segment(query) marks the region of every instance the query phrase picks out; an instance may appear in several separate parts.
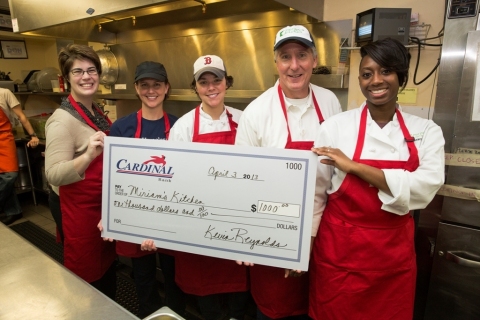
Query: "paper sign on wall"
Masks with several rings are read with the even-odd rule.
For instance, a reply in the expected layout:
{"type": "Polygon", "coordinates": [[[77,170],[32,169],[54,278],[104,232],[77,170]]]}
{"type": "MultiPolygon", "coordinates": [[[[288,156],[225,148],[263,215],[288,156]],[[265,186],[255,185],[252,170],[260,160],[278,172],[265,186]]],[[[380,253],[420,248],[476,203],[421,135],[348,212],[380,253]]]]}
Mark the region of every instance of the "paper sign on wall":
{"type": "Polygon", "coordinates": [[[397,98],[398,98],[397,102],[401,104],[415,104],[417,101],[417,94],[418,89],[416,88],[405,88],[404,90],[398,93],[397,98]]]}

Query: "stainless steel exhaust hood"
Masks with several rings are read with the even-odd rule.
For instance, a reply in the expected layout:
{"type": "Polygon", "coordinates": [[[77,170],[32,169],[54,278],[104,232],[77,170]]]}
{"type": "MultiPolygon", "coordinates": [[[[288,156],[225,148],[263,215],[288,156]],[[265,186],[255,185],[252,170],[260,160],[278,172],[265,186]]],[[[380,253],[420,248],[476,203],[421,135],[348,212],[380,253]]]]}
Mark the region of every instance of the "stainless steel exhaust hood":
{"type": "Polygon", "coordinates": [[[109,43],[115,43],[115,34],[124,31],[135,29],[143,29],[162,25],[218,18],[235,15],[278,10],[287,6],[314,18],[318,21],[323,19],[323,8],[324,0],[306,0],[302,1],[288,0],[150,0],[118,0],[114,1],[98,0],[87,0],[71,2],[56,1],[48,2],[33,0],[10,0],[11,17],[17,21],[18,28],[15,32],[33,35],[37,35],[88,41],[95,41],[109,43]]]}
{"type": "Polygon", "coordinates": [[[319,21],[323,21],[324,9],[324,0],[305,0],[301,1],[295,0],[275,0],[298,11],[306,14],[318,20],[319,21]]]}
{"type": "MultiPolygon", "coordinates": [[[[10,0],[10,11],[12,18],[17,19],[18,25],[18,32],[23,32],[37,30],[43,28],[86,19],[98,19],[100,23],[109,20],[103,18],[106,14],[112,19],[119,18],[118,14],[127,15],[139,15],[142,10],[149,10],[144,8],[148,6],[185,1],[171,0],[122,0],[110,1],[86,0],[70,2],[68,1],[54,1],[22,0],[10,0]],[[138,12],[133,12],[129,10],[138,10],[138,12]]],[[[195,3],[193,0],[189,2],[195,3]]]]}

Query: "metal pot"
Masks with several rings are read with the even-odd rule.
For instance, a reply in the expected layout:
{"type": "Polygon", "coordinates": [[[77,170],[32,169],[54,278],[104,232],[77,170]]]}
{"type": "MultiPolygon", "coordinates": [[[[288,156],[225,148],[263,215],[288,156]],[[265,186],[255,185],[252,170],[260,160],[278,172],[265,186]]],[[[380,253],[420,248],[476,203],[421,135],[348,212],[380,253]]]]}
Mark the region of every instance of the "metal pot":
{"type": "Polygon", "coordinates": [[[100,79],[100,83],[106,86],[114,85],[118,77],[119,68],[118,67],[118,63],[116,58],[114,54],[110,50],[110,46],[109,48],[106,44],[104,49],[96,51],[100,59],[101,64],[102,68],[102,73],[100,79]]]}

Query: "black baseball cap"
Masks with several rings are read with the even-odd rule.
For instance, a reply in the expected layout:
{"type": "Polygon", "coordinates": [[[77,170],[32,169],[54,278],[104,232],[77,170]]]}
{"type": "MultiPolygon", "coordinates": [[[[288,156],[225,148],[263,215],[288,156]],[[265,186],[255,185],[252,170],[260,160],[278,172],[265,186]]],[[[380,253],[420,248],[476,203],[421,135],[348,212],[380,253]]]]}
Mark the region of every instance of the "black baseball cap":
{"type": "Polygon", "coordinates": [[[163,64],[157,62],[151,61],[145,61],[141,63],[136,67],[135,78],[134,82],[146,78],[150,78],[155,79],[164,83],[167,79],[167,73],[165,68],[163,64]]]}

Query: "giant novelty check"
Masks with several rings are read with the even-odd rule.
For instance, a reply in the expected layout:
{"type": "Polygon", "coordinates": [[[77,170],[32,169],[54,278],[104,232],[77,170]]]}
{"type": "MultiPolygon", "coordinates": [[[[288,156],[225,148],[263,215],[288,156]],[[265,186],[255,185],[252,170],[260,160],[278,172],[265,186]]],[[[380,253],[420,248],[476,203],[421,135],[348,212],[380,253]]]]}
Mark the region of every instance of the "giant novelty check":
{"type": "Polygon", "coordinates": [[[294,269],[307,270],[308,265],[315,186],[317,157],[313,152],[307,151],[196,143],[190,143],[156,140],[106,137],[104,153],[102,220],[104,231],[101,236],[140,244],[144,239],[153,239],[157,247],[234,260],[240,260],[260,264],[294,269]]]}

